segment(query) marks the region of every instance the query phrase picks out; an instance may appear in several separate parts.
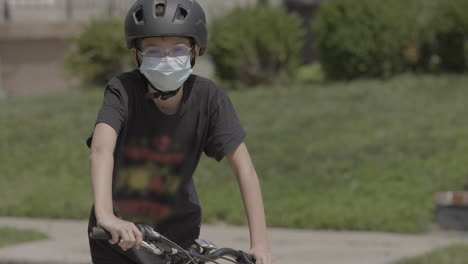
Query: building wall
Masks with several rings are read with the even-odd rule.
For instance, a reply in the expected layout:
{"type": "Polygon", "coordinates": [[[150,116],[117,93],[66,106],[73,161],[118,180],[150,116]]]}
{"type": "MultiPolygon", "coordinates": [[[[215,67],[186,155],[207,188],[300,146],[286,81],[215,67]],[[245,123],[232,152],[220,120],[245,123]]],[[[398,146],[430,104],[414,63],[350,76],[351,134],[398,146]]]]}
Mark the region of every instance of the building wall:
{"type": "Polygon", "coordinates": [[[78,34],[81,28],[80,24],[74,23],[45,24],[23,23],[5,23],[0,25],[0,88],[5,91],[7,95],[34,95],[66,90],[76,85],[77,81],[65,75],[62,64],[63,58],[70,47],[69,38],[78,34]]]}
{"type": "Polygon", "coordinates": [[[1,86],[7,95],[35,95],[67,90],[71,88],[75,82],[71,78],[67,77],[63,71],[62,62],[62,58],[68,49],[69,45],[65,39],[46,39],[18,40],[1,40],[0,43],[1,86]]]}

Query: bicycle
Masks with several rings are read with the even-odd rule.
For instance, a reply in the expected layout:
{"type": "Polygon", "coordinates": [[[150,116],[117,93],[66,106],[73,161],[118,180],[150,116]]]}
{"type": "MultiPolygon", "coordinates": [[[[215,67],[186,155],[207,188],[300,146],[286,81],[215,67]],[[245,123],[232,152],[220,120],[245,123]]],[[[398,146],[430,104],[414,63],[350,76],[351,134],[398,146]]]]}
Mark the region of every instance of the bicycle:
{"type": "MultiPolygon", "coordinates": [[[[151,226],[139,224],[137,226],[143,235],[142,247],[150,253],[161,258],[161,264],[198,264],[211,263],[220,264],[216,260],[222,259],[232,263],[243,264],[254,264],[255,262],[254,258],[250,255],[242,251],[229,248],[223,248],[217,249],[216,245],[209,241],[201,239],[196,239],[194,245],[189,249],[184,249],[180,246],[164,236],[155,231],[151,226]]],[[[112,238],[111,233],[100,227],[93,227],[89,235],[91,239],[108,240],[112,238]]]]}

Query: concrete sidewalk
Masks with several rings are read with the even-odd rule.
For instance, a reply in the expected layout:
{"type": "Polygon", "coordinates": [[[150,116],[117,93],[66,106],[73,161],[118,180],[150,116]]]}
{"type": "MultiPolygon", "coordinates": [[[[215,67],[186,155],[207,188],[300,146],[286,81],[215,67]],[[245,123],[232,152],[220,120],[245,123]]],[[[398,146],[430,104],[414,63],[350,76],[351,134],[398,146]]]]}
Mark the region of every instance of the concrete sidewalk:
{"type": "MultiPolygon", "coordinates": [[[[429,234],[417,235],[404,235],[384,233],[356,232],[339,232],[275,229],[270,229],[271,246],[276,263],[291,264],[308,264],[312,263],[325,264],[386,264],[405,257],[419,255],[439,247],[443,247],[455,243],[468,243],[468,235],[464,233],[446,232],[433,232],[429,234]]],[[[12,218],[8,217],[0,217],[0,227],[11,227],[23,229],[34,229],[49,234],[50,240],[20,244],[0,249],[0,264],[18,264],[34,263],[49,264],[89,264],[90,260],[87,239],[87,222],[81,221],[12,218]]],[[[217,225],[204,225],[202,229],[202,237],[212,241],[220,247],[231,247],[245,250],[249,245],[248,228],[217,225]]]]}

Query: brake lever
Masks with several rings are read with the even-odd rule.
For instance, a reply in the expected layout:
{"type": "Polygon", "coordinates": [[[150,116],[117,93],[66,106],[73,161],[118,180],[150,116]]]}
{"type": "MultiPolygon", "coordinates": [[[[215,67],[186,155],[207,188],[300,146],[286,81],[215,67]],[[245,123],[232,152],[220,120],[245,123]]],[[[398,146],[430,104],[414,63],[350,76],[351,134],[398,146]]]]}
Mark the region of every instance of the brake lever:
{"type": "Polygon", "coordinates": [[[152,244],[148,243],[145,241],[142,242],[142,247],[145,248],[150,251],[154,254],[159,256],[163,254],[163,251],[152,244]]]}
{"type": "Polygon", "coordinates": [[[164,254],[173,255],[177,254],[179,252],[178,250],[167,245],[161,244],[156,244],[158,245],[154,245],[156,246],[163,251],[164,254]]]}
{"type": "Polygon", "coordinates": [[[137,226],[142,233],[143,237],[150,240],[156,241],[160,240],[162,235],[157,232],[152,228],[151,227],[146,225],[138,224],[137,226]]]}

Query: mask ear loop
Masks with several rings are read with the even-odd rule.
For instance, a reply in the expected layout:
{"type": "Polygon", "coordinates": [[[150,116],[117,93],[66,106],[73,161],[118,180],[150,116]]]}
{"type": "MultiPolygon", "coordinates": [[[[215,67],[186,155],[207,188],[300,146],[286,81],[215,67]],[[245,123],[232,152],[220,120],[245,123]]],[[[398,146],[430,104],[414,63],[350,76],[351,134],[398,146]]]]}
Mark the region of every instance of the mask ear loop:
{"type": "MultiPolygon", "coordinates": [[[[180,88],[174,91],[168,92],[163,92],[159,90],[142,74],[147,85],[148,85],[156,92],[148,92],[144,97],[148,100],[152,100],[160,98],[165,101],[175,96],[179,92],[180,88]]],[[[140,59],[143,55],[141,51],[139,49],[135,49],[137,50],[136,58],[138,66],[138,68],[141,68],[142,62],[142,58],[140,61],[140,59]]]]}

